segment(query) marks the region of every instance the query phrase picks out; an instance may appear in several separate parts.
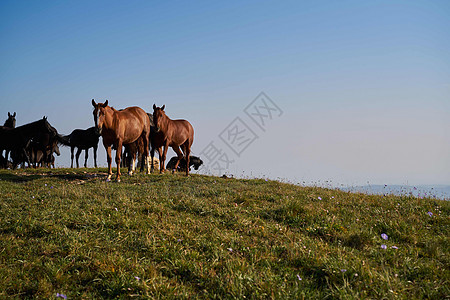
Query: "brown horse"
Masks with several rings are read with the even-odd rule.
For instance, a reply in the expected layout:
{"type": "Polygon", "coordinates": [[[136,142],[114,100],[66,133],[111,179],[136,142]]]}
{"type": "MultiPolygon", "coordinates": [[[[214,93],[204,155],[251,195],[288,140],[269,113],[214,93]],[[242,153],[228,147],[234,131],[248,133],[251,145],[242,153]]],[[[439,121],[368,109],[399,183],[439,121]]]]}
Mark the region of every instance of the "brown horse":
{"type": "MultiPolygon", "coordinates": [[[[154,104],[153,107],[154,110],[153,115],[153,119],[157,134],[161,136],[162,143],[157,146],[160,158],[160,173],[164,172],[165,162],[167,152],[169,145],[176,152],[178,159],[173,169],[177,169],[178,165],[183,157],[180,146],[186,158],[187,165],[189,165],[190,152],[194,137],[194,130],[191,124],[185,120],[171,120],[164,112],[165,105],[158,107],[154,104]],[[162,147],[164,147],[163,154],[162,151],[162,147]]],[[[189,168],[186,168],[186,175],[189,176],[189,168]]]]}
{"type": "MultiPolygon", "coordinates": [[[[95,126],[103,139],[103,143],[107,153],[108,171],[108,175],[107,180],[110,181],[112,174],[112,169],[111,165],[112,161],[111,150],[111,146],[114,145],[116,152],[117,175],[116,180],[120,182],[120,166],[122,147],[123,144],[128,144],[132,143],[142,136],[143,139],[145,155],[148,158],[148,148],[150,128],[150,121],[145,111],[138,107],[129,107],[121,111],[118,111],[113,108],[108,106],[108,100],[104,103],[96,103],[92,98],[92,104],[94,108],[93,114],[94,118],[95,126]]],[[[147,158],[147,173],[149,173],[149,164],[147,158]]]]}

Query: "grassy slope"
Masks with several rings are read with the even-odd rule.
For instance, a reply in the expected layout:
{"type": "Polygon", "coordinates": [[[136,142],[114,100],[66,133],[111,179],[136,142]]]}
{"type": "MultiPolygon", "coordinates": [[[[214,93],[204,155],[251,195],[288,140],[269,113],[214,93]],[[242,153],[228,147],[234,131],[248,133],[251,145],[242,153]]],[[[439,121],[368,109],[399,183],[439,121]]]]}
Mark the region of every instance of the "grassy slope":
{"type": "Polygon", "coordinates": [[[139,296],[156,298],[179,297],[194,298],[327,298],[449,298],[449,223],[450,203],[440,200],[390,196],[386,197],[347,193],[335,190],[294,186],[273,181],[225,179],[196,175],[186,178],[180,175],[164,174],[123,176],[121,183],[106,183],[104,173],[91,169],[77,170],[58,169],[54,170],[0,171],[0,296],[50,298],[61,292],[71,298],[105,298],[139,296]],[[387,241],[381,238],[382,232],[390,236],[387,241]]]}

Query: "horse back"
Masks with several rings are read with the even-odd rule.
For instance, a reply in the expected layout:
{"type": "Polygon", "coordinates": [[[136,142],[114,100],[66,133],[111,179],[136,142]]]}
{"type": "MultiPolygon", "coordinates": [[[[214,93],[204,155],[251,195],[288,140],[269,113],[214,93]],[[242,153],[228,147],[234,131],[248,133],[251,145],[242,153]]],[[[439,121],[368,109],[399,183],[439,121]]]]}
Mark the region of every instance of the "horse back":
{"type": "Polygon", "coordinates": [[[180,120],[171,120],[168,131],[168,136],[170,136],[171,142],[171,144],[178,145],[180,145],[184,143],[188,140],[189,140],[189,146],[192,145],[194,136],[194,130],[192,126],[189,121],[182,119],[178,119],[180,120]]]}
{"type": "Polygon", "coordinates": [[[99,138],[99,137],[96,132],[95,127],[90,127],[92,128],[84,129],[74,129],[70,135],[70,144],[73,146],[81,148],[89,148],[94,146],[98,144],[99,138]]]}
{"type": "Polygon", "coordinates": [[[124,144],[131,143],[135,141],[144,134],[148,136],[150,132],[150,122],[149,117],[145,111],[139,107],[133,106],[135,107],[129,107],[121,111],[116,111],[117,125],[119,133],[117,132],[122,138],[124,144]]]}

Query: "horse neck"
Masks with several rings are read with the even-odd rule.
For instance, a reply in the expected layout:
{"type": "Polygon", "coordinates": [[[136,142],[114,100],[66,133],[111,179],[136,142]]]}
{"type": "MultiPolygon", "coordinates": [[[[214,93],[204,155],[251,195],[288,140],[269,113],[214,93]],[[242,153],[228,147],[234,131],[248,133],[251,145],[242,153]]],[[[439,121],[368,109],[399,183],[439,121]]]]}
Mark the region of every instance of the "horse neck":
{"type": "Polygon", "coordinates": [[[43,126],[40,124],[44,121],[43,120],[40,120],[17,127],[16,126],[15,130],[22,133],[33,133],[37,132],[41,130],[43,126]]]}
{"type": "Polygon", "coordinates": [[[30,123],[14,128],[16,129],[11,129],[23,136],[28,137],[36,136],[38,134],[50,134],[51,133],[45,123],[47,121],[43,120],[40,120],[30,123]]]}
{"type": "Polygon", "coordinates": [[[4,124],[3,126],[6,127],[10,128],[14,128],[14,123],[11,119],[7,119],[4,124]]]}
{"type": "Polygon", "coordinates": [[[117,111],[113,108],[108,106],[106,107],[105,108],[105,122],[103,122],[103,126],[107,128],[114,128],[114,118],[116,117],[117,113],[117,111]]]}
{"type": "Polygon", "coordinates": [[[172,120],[167,116],[168,115],[162,114],[162,116],[160,120],[159,121],[159,125],[160,129],[164,132],[167,132],[168,130],[169,124],[172,120]]]}

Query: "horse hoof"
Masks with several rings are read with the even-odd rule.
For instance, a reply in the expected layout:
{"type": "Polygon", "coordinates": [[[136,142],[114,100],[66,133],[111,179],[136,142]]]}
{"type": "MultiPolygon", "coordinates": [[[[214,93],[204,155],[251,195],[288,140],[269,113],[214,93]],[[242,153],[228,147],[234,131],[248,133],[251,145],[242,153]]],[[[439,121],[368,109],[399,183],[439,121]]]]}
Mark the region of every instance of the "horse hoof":
{"type": "Polygon", "coordinates": [[[128,172],[128,175],[131,176],[133,175],[133,172],[129,171],[131,172],[128,172]]]}

